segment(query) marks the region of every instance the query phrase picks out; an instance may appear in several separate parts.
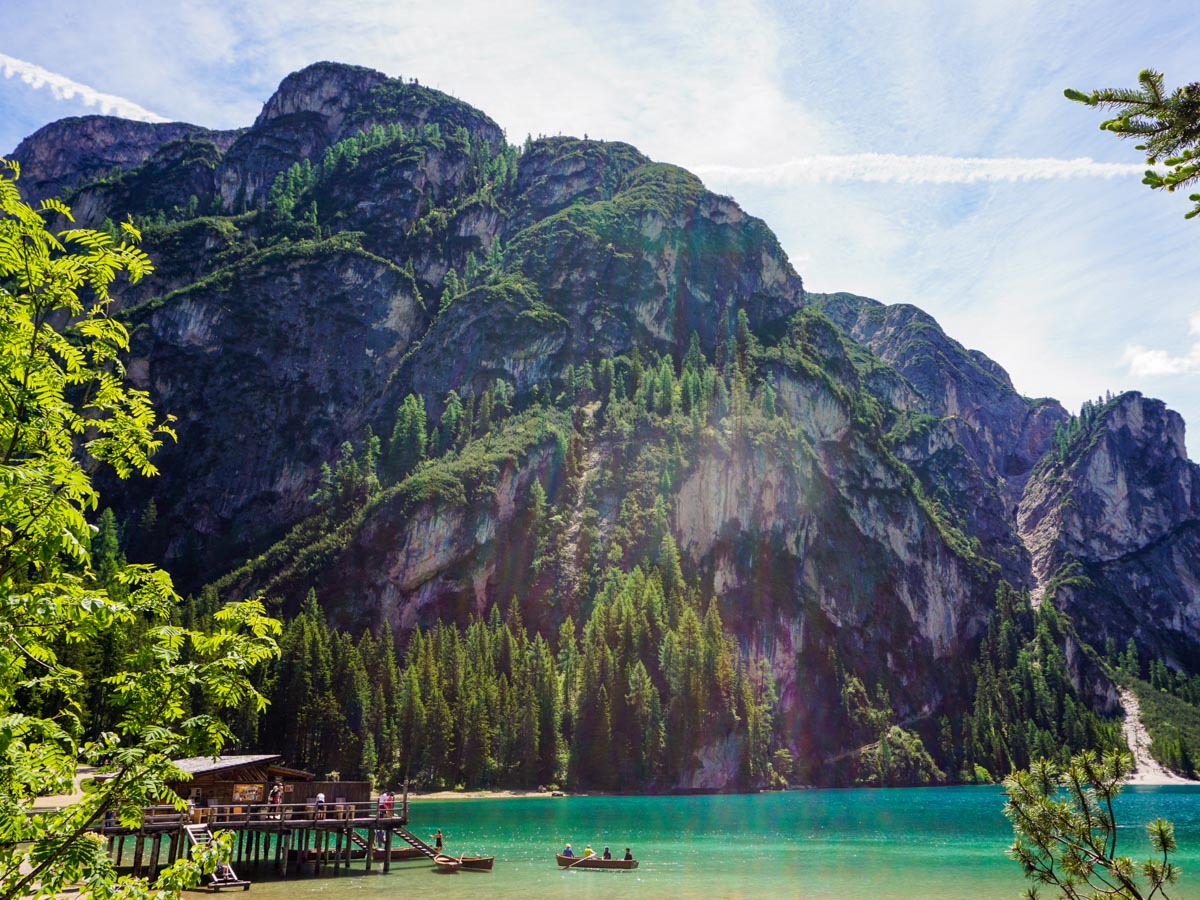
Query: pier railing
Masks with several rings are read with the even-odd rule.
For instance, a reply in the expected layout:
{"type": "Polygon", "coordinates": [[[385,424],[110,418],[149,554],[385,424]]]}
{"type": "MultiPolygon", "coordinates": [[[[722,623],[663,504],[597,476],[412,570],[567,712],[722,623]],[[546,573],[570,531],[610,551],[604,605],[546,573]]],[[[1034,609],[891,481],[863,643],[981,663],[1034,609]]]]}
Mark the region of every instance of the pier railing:
{"type": "MultiPolygon", "coordinates": [[[[332,802],[321,804],[316,802],[272,804],[266,803],[216,803],[181,811],[170,805],[147,807],[143,810],[141,830],[174,830],[190,824],[207,824],[215,828],[250,828],[258,830],[271,830],[302,826],[312,828],[348,826],[371,827],[407,821],[407,798],[399,804],[399,810],[380,807],[376,801],[332,802]]],[[[96,821],[93,827],[102,833],[126,833],[130,830],[110,818],[96,821]]]]}

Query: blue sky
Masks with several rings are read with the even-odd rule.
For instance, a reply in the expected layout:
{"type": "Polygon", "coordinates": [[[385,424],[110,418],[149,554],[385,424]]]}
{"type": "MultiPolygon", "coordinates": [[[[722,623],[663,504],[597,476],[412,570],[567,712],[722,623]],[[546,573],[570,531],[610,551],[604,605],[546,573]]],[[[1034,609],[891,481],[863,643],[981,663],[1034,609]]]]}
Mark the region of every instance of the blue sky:
{"type": "Polygon", "coordinates": [[[153,13],[51,0],[7,18],[0,40],[0,153],[54,118],[104,111],[230,127],[249,124],[285,74],[321,58],[357,63],[439,87],[485,110],[518,142],[527,134],[573,134],[629,141],[654,158],[685,165],[769,223],[812,291],[855,291],[888,302],[912,302],[933,314],[953,336],[997,359],[1027,396],[1056,396],[1071,408],[1107,390],[1142,389],[1200,424],[1200,219],[1185,223],[1186,198],[1152,192],[1140,184],[1141,158],[1132,146],[1098,130],[1099,113],[1064,100],[1062,89],[1132,85],[1144,66],[1164,70],[1169,85],[1200,78],[1200,14],[1185,4],[1022,0],[853,2],[561,2],[474,0],[155,3],[153,13]]]}

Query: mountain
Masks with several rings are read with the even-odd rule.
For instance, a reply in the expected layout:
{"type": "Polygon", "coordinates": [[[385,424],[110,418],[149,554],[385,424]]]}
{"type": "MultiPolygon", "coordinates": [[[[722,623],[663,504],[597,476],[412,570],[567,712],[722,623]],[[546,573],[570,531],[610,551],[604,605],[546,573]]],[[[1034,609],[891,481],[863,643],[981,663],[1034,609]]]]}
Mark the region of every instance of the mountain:
{"type": "Polygon", "coordinates": [[[222,599],[259,592],[295,623],[269,686],[279,702],[342,723],[323,738],[304,738],[287,716],[244,725],[247,745],[269,734],[305,765],[380,773],[401,756],[436,781],[572,780],[579,785],[724,788],[793,780],[906,784],[991,775],[1038,752],[1119,743],[1111,653],[1127,646],[1186,675],[1200,670],[1200,486],[1178,415],[1135,393],[1097,401],[1073,417],[1054,400],[1021,397],[999,364],[953,340],[919,308],[806,290],[769,227],[680,168],[652,161],[627,144],[556,136],[512,146],[488,116],[443,93],[359,67],[322,62],[287,77],[251,126],[231,132],[94,117],[52,123],[18,146],[23,188],[33,195],[65,192],[79,220],[104,229],[129,213],[142,228],[158,273],[117,298],[132,337],[129,377],[178,419],[179,442],[161,451],[157,480],[105,485],[129,558],[162,561],[201,612],[222,599]],[[286,685],[311,641],[333,660],[326,689],[286,685]],[[425,749],[437,715],[450,738],[441,751],[425,749]],[[539,712],[519,734],[504,731],[526,706],[539,712]],[[479,722],[481,738],[440,706],[479,722]]]}

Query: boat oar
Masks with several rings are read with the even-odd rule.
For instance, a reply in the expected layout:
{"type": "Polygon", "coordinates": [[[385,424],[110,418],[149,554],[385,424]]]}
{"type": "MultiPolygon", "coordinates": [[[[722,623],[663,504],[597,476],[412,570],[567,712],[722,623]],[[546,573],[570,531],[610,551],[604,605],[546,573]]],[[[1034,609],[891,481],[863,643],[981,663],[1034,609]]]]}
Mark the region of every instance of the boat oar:
{"type": "Polygon", "coordinates": [[[590,857],[582,856],[576,860],[568,865],[566,868],[570,868],[590,857]]]}

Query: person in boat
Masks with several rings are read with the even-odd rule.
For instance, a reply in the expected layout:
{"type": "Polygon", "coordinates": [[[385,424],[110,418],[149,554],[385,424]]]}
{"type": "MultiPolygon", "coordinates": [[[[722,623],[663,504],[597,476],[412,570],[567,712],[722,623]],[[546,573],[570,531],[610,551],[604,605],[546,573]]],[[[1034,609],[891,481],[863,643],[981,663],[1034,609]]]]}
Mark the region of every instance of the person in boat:
{"type": "Polygon", "coordinates": [[[595,852],[589,843],[588,845],[586,845],[582,856],[586,859],[595,856],[595,852]]]}
{"type": "Polygon", "coordinates": [[[434,842],[435,850],[440,854],[443,850],[443,834],[440,828],[438,828],[434,836],[434,842]]]}
{"type": "Polygon", "coordinates": [[[573,851],[570,843],[567,843],[561,855],[565,857],[573,858],[575,855],[573,851]]]}
{"type": "Polygon", "coordinates": [[[612,856],[610,848],[607,846],[605,846],[603,851],[602,858],[606,860],[611,860],[612,856]]]}
{"type": "Polygon", "coordinates": [[[624,860],[628,861],[632,861],[633,857],[631,853],[631,848],[627,847],[625,851],[624,860]]]}

